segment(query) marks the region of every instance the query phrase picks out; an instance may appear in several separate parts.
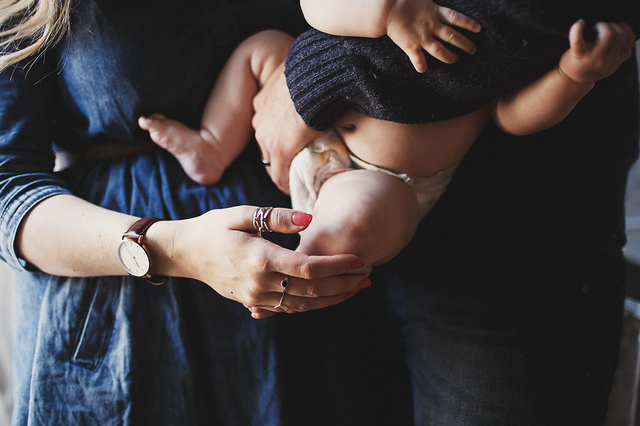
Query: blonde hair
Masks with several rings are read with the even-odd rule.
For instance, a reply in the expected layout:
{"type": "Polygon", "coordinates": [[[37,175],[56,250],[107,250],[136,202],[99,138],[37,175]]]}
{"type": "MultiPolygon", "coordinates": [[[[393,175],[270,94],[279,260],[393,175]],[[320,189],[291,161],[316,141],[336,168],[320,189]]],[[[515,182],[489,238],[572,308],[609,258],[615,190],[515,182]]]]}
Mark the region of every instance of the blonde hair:
{"type": "Polygon", "coordinates": [[[71,5],[71,0],[0,0],[0,70],[16,63],[26,58],[43,53],[45,49],[58,42],[68,30],[71,5]]]}

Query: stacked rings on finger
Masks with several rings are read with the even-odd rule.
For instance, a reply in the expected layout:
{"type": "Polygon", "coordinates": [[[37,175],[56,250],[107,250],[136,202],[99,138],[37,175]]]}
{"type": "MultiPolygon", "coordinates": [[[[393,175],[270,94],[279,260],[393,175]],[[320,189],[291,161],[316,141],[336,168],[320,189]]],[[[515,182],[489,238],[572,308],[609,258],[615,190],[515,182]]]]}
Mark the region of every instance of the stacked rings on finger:
{"type": "Polygon", "coordinates": [[[262,233],[267,232],[272,232],[267,223],[268,217],[273,209],[272,207],[258,207],[254,213],[253,218],[253,225],[256,230],[262,233]]]}
{"type": "Polygon", "coordinates": [[[289,282],[289,278],[290,277],[286,276],[281,280],[280,284],[282,289],[282,294],[279,302],[278,305],[274,306],[274,310],[275,309],[281,308],[284,312],[288,311],[288,308],[282,304],[285,294],[286,287],[288,286],[289,282]]]}

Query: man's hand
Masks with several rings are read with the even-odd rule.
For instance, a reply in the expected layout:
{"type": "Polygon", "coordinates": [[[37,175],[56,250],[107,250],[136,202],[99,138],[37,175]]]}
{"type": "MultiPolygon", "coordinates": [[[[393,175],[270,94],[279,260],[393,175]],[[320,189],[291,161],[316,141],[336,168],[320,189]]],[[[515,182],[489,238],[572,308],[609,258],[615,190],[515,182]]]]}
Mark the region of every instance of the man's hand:
{"type": "Polygon", "coordinates": [[[252,122],[255,132],[255,137],[261,149],[263,161],[268,162],[267,170],[275,184],[284,192],[289,194],[289,171],[291,162],[295,155],[320,133],[306,125],[295,109],[293,102],[290,97],[284,74],[284,63],[279,70],[275,72],[252,101],[255,113],[252,122]]]}

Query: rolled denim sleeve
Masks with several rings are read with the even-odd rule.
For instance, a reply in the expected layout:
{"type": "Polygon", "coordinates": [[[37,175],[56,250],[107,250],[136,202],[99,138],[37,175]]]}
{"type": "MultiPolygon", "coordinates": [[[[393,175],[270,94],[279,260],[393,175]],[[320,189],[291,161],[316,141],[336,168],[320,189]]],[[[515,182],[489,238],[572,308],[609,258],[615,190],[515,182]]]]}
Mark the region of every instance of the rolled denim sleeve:
{"type": "Polygon", "coordinates": [[[15,240],[18,228],[27,213],[39,202],[53,195],[69,193],[62,182],[54,176],[53,169],[55,158],[52,147],[54,136],[56,95],[55,70],[50,62],[42,58],[35,62],[17,65],[0,72],[0,232],[2,236],[0,244],[0,257],[12,267],[22,269],[31,269],[27,262],[17,256],[15,249],[15,240]]]}

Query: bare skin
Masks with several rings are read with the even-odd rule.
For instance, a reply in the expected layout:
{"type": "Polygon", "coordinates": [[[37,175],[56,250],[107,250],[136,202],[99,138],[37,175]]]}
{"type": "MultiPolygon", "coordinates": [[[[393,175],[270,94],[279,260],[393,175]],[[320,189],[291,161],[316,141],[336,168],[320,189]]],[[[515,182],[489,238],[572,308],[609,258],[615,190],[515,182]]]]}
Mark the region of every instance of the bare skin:
{"type": "MultiPolygon", "coordinates": [[[[598,37],[594,43],[587,43],[582,37],[585,22],[579,21],[572,28],[570,34],[571,47],[562,57],[557,67],[523,88],[500,97],[495,102],[467,115],[440,122],[410,125],[374,119],[348,109],[332,126],[351,152],[365,161],[398,173],[406,173],[414,177],[428,177],[459,164],[488,121],[493,118],[503,130],[516,134],[527,134],[550,127],[565,118],[598,81],[614,72],[620,64],[630,57],[635,38],[629,27],[622,24],[598,24],[598,37]],[[543,100],[546,108],[530,108],[543,100]]],[[[301,233],[301,244],[297,250],[309,254],[335,254],[348,249],[373,265],[388,261],[407,244],[419,221],[417,203],[410,190],[393,178],[359,170],[342,173],[329,179],[318,195],[318,200],[314,210],[315,220],[307,230],[301,233]]],[[[226,105],[229,98],[221,95],[238,80],[240,85],[250,86],[246,93],[256,92],[256,86],[267,85],[283,69],[267,59],[271,56],[262,50],[279,42],[280,46],[271,57],[281,58],[290,41],[273,32],[257,34],[241,45],[229,61],[229,68],[235,72],[222,72],[228,77],[216,84],[202,120],[205,134],[224,134],[215,130],[220,118],[211,112],[217,110],[217,104],[226,105]]],[[[180,158],[189,158],[180,135],[175,141],[156,140],[154,134],[179,134],[184,126],[170,120],[141,120],[141,127],[146,125],[155,141],[180,158]]],[[[218,152],[237,152],[247,144],[241,137],[216,140],[218,152]]],[[[205,161],[186,165],[198,169],[197,176],[205,176],[210,167],[215,179],[220,177],[219,168],[214,161],[209,167],[205,161]]],[[[244,122],[250,122],[252,118],[246,105],[253,105],[249,95],[234,117],[244,122]]],[[[195,146],[211,143],[199,132],[188,128],[187,133],[201,140],[192,142],[195,146]]],[[[267,316],[264,306],[248,304],[255,318],[267,316]]]]}
{"type": "MultiPolygon", "coordinates": [[[[177,221],[163,221],[155,223],[146,234],[145,243],[153,258],[152,273],[158,275],[194,278],[207,284],[224,297],[249,305],[259,305],[273,312],[281,293],[279,282],[283,275],[290,275],[288,306],[290,313],[323,308],[343,301],[357,289],[360,282],[367,282],[366,269],[356,255],[312,256],[287,250],[263,239],[254,228],[251,220],[255,207],[240,206],[211,211],[199,217],[177,221]]],[[[116,255],[121,236],[138,218],[102,208],[70,195],[57,195],[46,199],[34,207],[23,221],[16,238],[17,254],[46,273],[73,277],[125,275],[116,255]]],[[[274,209],[268,225],[276,232],[295,233],[305,229],[307,225],[295,225],[295,212],[288,209],[274,209]]]]}
{"type": "Polygon", "coordinates": [[[430,0],[327,0],[322,2],[315,0],[301,0],[301,6],[307,20],[314,28],[329,34],[347,36],[355,36],[375,38],[387,35],[405,52],[418,72],[426,72],[428,68],[424,50],[443,63],[455,63],[459,56],[447,47],[454,46],[467,53],[471,54],[475,52],[476,46],[455,28],[464,29],[473,32],[479,32],[481,27],[478,23],[466,16],[449,8],[438,6],[430,0]],[[358,15],[357,21],[351,18],[358,15]]]}

